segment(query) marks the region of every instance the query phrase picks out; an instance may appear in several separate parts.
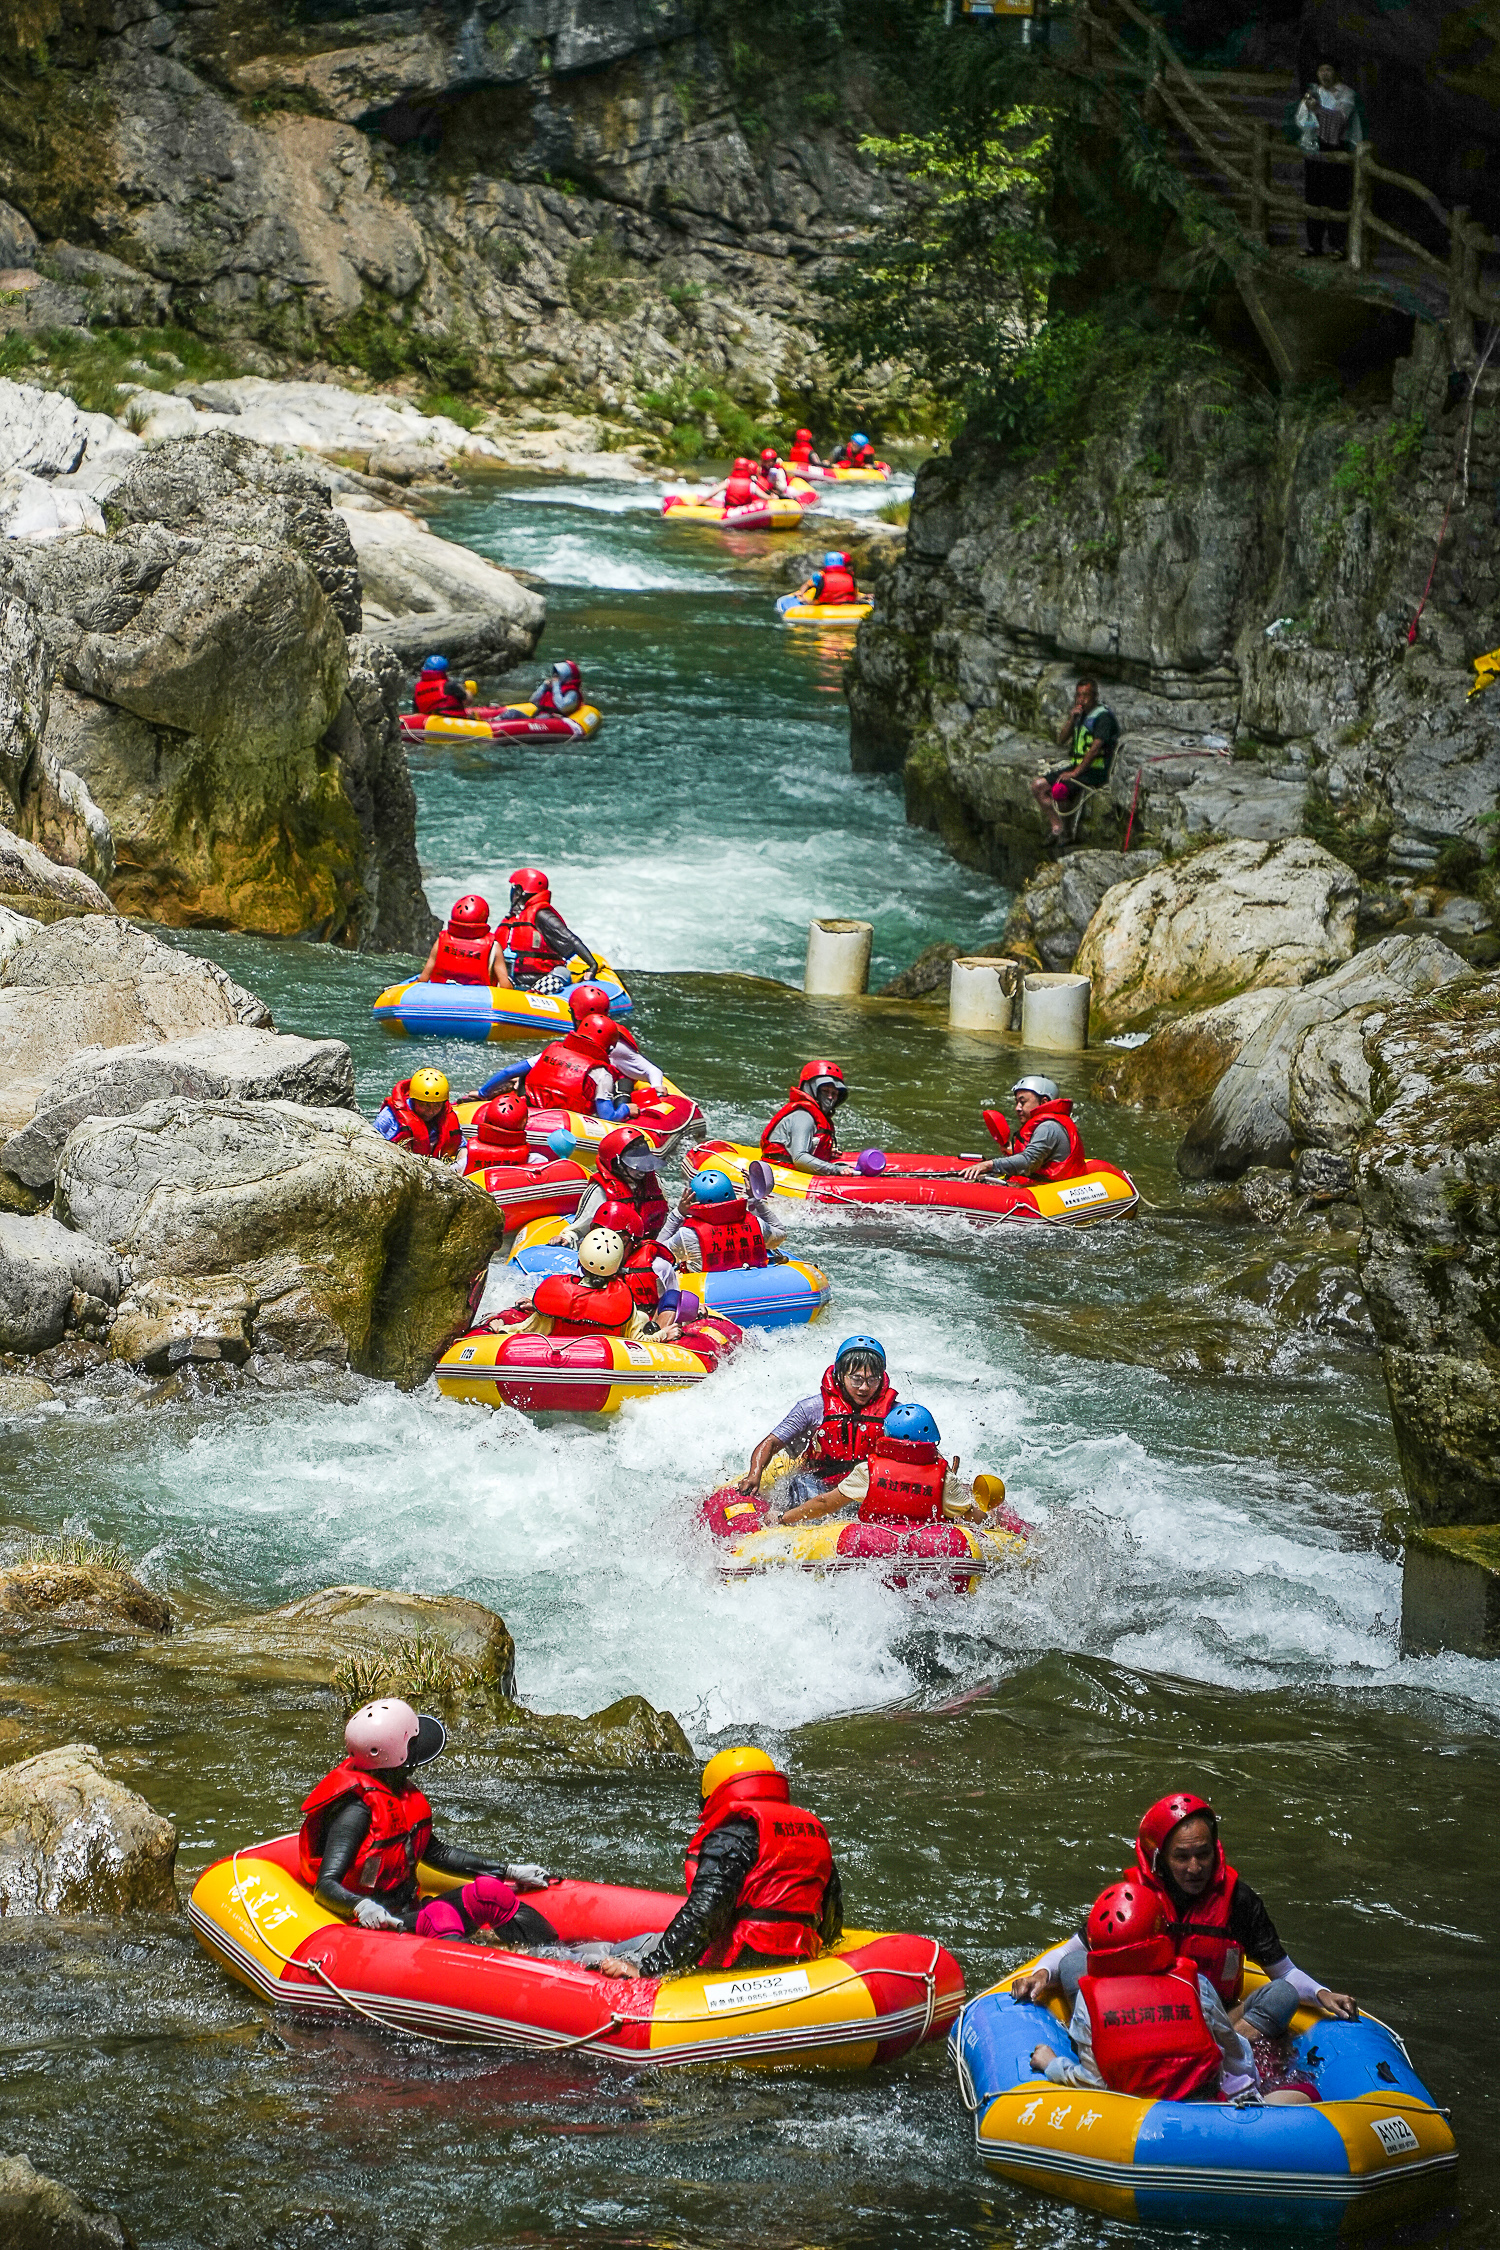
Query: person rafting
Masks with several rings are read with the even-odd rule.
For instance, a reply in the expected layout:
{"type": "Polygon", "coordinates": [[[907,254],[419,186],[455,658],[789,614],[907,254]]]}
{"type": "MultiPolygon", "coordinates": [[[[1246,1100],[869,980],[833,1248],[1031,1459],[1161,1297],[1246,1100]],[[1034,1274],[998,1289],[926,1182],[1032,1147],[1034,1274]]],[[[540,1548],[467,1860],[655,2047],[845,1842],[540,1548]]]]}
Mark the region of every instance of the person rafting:
{"type": "Polygon", "coordinates": [[[456,682],[451,678],[448,658],[434,653],[425,659],[414,684],[413,695],[414,709],[418,715],[465,716],[469,709],[467,683],[456,682]]]}
{"type": "Polygon", "coordinates": [[[823,606],[844,606],[858,603],[862,600],[848,553],[843,551],[829,551],[824,554],[822,567],[813,573],[810,583],[812,601],[823,606]]]}
{"type": "Polygon", "coordinates": [[[496,946],[496,934],[489,925],[489,902],[478,894],[465,894],[455,902],[427,957],[416,981],[491,986],[501,979],[502,973],[496,946]]]}
{"type": "Polygon", "coordinates": [[[374,1118],[374,1129],[397,1147],[410,1149],[414,1153],[443,1161],[451,1160],[463,1147],[463,1128],[449,1098],[449,1082],[442,1072],[427,1066],[394,1086],[374,1118]]]}
{"type": "Polygon", "coordinates": [[[584,1234],[577,1247],[578,1273],[550,1273],[537,1281],[531,1297],[531,1311],[519,1321],[501,1312],[486,1324],[491,1331],[503,1329],[512,1334],[574,1336],[600,1332],[635,1338],[644,1333],[647,1322],[622,1271],[631,1242],[624,1227],[596,1225],[584,1234]]]}
{"type": "MultiPolygon", "coordinates": [[[[1234,2024],[1252,2037],[1280,2039],[1298,2007],[1311,2007],[1340,2020],[1357,2020],[1360,2011],[1353,1997],[1321,1984],[1292,1961],[1262,1899],[1227,1862],[1219,1838],[1218,1817],[1208,1800],[1181,1790],[1159,1800],[1143,1815],[1136,1838],[1135,1865],[1122,1879],[1142,1882],[1160,1903],[1173,1950],[1191,1956],[1215,1990],[1234,2024]],[[1244,1996],[1244,1961],[1254,1960],[1271,1980],[1244,1996]]],[[[1071,2007],[1085,1964],[1087,1937],[1076,1932],[1010,1985],[1016,1998],[1042,2003],[1059,1992],[1071,2007]]]]}
{"type": "Polygon", "coordinates": [[[573,717],[582,706],[584,698],[580,667],[573,660],[563,660],[553,663],[548,675],[534,691],[531,699],[537,714],[553,714],[565,717],[573,717]]]}
{"type": "Polygon", "coordinates": [[[768,446],[762,449],[754,474],[758,486],[761,492],[774,498],[787,498],[791,496],[790,479],[775,447],[768,446]]]}
{"type": "Polygon", "coordinates": [[[837,1145],[835,1119],[838,1108],[849,1096],[842,1068],[830,1061],[818,1058],[803,1065],[784,1103],[774,1112],[761,1133],[761,1154],[767,1161],[812,1174],[843,1173],[847,1168],[836,1163],[837,1145]]]}
{"type": "Polygon", "coordinates": [[[763,496],[756,484],[755,463],[748,456],[734,460],[729,476],[697,496],[697,504],[709,508],[720,506],[727,511],[756,505],[763,496]]]}
{"type": "Polygon", "coordinates": [[[897,1394],[887,1378],[885,1348],[872,1336],[858,1334],[845,1338],[821,1380],[820,1392],[801,1398],[755,1448],[739,1489],[748,1494],[758,1493],[762,1476],[773,1456],[782,1450],[800,1460],[787,1484],[782,1506],[791,1509],[836,1485],[856,1463],[867,1460],[884,1428],[886,1417],[897,1402],[897,1394]]]}
{"type": "Polygon", "coordinates": [[[443,1841],[433,1833],[432,1807],[412,1777],[441,1753],[447,1740],[442,1722],[397,1698],[369,1702],[351,1717],[344,1730],[345,1756],[304,1799],[298,1846],[300,1875],[326,1910],[367,1930],[449,1934],[447,1927],[432,1927],[433,1905],[418,1906],[418,1864],[469,1879],[448,1910],[465,1930],[475,1927],[504,1928],[507,1938],[520,1945],[558,1943],[556,1929],[520,1892],[543,1891],[552,1879],[545,1868],[531,1863],[491,1861],[443,1841]]]}
{"type": "Polygon", "coordinates": [[[565,923],[552,904],[549,879],[540,868],[518,868],[511,874],[508,912],[493,932],[500,957],[495,982],[505,987],[542,995],[567,991],[571,981],[568,965],[575,956],[583,961],[588,978],[596,978],[600,969],[596,956],[565,923]]]}
{"type": "Polygon", "coordinates": [[[609,994],[597,984],[574,985],[567,998],[573,1027],[559,1039],[549,1043],[530,1066],[525,1083],[526,1100],[534,1108],[560,1108],[613,1119],[633,1114],[637,1106],[627,1090],[644,1080],[658,1094],[665,1084],[663,1072],[636,1048],[626,1032],[608,1013],[609,994]],[[617,1082],[627,1089],[622,1097],[615,1094],[617,1082]]]}
{"type": "Polygon", "coordinates": [[[853,468],[876,468],[878,464],[873,445],[866,433],[853,433],[848,440],[838,446],[831,457],[832,465],[853,468]]]}
{"type": "Polygon", "coordinates": [[[521,1095],[510,1091],[483,1103],[473,1114],[465,1150],[465,1172],[470,1175],[494,1168],[544,1166],[553,1160],[548,1151],[532,1148],[528,1139],[529,1106],[521,1095]]]}
{"type": "Polygon", "coordinates": [[[616,1202],[632,1210],[644,1238],[658,1238],[669,1222],[670,1211],[657,1177],[666,1160],[638,1125],[624,1125],[604,1136],[597,1147],[594,1175],[569,1226],[564,1231],[564,1238],[575,1241],[594,1223],[603,1203],[616,1202]]]}
{"type": "Polygon", "coordinates": [[[702,1815],[686,1852],[687,1898],[662,1933],[633,1940],[598,1964],[600,1974],[625,1978],[669,1976],[700,1969],[747,1971],[814,1960],[843,1936],[842,1884],[826,1830],[818,1816],[791,1801],[788,1780],[766,1753],[749,1745],[720,1750],[705,1766],[701,1780],[702,1815]]]}
{"type": "Polygon", "coordinates": [[[807,429],[798,429],[795,434],[788,458],[789,467],[805,475],[809,468],[822,466],[821,458],[814,449],[812,432],[807,429]]]}
{"type": "Polygon", "coordinates": [[[707,1166],[692,1175],[681,1205],[663,1224],[660,1240],[674,1253],[678,1265],[689,1271],[707,1273],[748,1268],[764,1268],[773,1257],[773,1237],[763,1203],[752,1196],[739,1197],[728,1174],[707,1166]]]}
{"type": "Polygon", "coordinates": [[[1251,2094],[1278,2106],[1301,2105],[1316,2097],[1304,2086],[1283,2086],[1261,2093],[1260,2076],[1249,2041],[1227,2014],[1220,1993],[1194,1960],[1177,1952],[1159,1896],[1138,1878],[1127,1877],[1106,1887],[1095,1901],[1086,1925],[1087,1962],[1068,2028],[1075,2057],[1060,2057],[1046,2040],[1031,2050],[1030,2065],[1054,2083],[1166,2101],[1231,2101],[1251,2094]]]}
{"type": "Polygon", "coordinates": [[[958,1481],[959,1459],[947,1460],[940,1454],[941,1436],[935,1416],[921,1403],[897,1402],[890,1409],[868,1455],[855,1461],[838,1482],[791,1506],[768,1511],[765,1526],[795,1525],[852,1509],[860,1520],[900,1528],[946,1520],[979,1522],[1005,1499],[1002,1482],[982,1477],[967,1494],[958,1481]]]}
{"type": "Polygon", "coordinates": [[[1012,1088],[1019,1123],[1013,1135],[1004,1114],[997,1110],[984,1111],[986,1126],[1006,1154],[970,1167],[957,1176],[972,1181],[1014,1179],[1053,1181],[1076,1177],[1090,1169],[1070,1099],[1061,1096],[1055,1082],[1039,1074],[1021,1077],[1012,1088]]]}

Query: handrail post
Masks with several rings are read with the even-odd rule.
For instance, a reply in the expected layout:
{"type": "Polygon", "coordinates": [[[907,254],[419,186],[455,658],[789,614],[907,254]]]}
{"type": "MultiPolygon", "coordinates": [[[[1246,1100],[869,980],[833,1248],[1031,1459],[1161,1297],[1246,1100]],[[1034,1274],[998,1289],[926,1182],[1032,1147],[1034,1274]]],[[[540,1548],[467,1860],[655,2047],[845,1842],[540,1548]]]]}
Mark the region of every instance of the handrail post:
{"type": "Polygon", "coordinates": [[[1368,166],[1373,157],[1373,143],[1367,140],[1356,145],[1352,152],[1353,168],[1350,219],[1348,231],[1346,256],[1349,267],[1356,272],[1363,270],[1366,262],[1365,237],[1365,220],[1369,205],[1372,185],[1368,173],[1368,166]]]}
{"type": "Polygon", "coordinates": [[[1250,157],[1250,198],[1249,231],[1254,238],[1269,246],[1270,236],[1267,196],[1270,168],[1270,143],[1269,128],[1265,121],[1257,119],[1252,123],[1252,143],[1250,157]]]}
{"type": "Polygon", "coordinates": [[[1455,367],[1468,367],[1475,357],[1474,323],[1468,304],[1468,270],[1470,255],[1467,236],[1470,213],[1468,206],[1456,206],[1450,216],[1449,331],[1451,357],[1455,367]]]}

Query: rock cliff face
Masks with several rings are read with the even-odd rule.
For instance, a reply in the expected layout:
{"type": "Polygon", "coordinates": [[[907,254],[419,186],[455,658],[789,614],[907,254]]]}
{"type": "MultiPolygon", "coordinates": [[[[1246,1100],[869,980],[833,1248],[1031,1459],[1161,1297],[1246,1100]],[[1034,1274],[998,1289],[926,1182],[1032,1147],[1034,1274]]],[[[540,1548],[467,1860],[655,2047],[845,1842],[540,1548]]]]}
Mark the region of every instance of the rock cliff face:
{"type": "MultiPolygon", "coordinates": [[[[92,875],[122,912],[159,922],[221,926],[386,948],[425,945],[434,925],[423,897],[415,848],[415,803],[396,718],[399,675],[391,652],[361,638],[360,575],[347,528],[324,486],[255,445],[218,433],[134,455],[107,493],[108,532],[0,545],[0,669],[11,714],[0,765],[15,827],[51,855],[92,875]]],[[[529,613],[512,655],[536,638],[529,613]]]]}
{"type": "Polygon", "coordinates": [[[766,119],[767,74],[755,57],[737,96],[733,39],[711,35],[716,12],[678,0],[481,0],[464,10],[391,7],[378,0],[290,9],[255,0],[77,0],[27,11],[0,33],[0,192],[20,215],[14,262],[34,269],[54,298],[49,317],[77,320],[129,283],[205,334],[256,340],[276,351],[406,365],[415,337],[432,372],[482,362],[519,392],[590,391],[608,406],[690,364],[764,397],[809,379],[805,277],[839,234],[869,216],[873,182],[854,159],[824,72],[792,91],[774,132],[766,119]]]}
{"type": "Polygon", "coordinates": [[[1471,659],[1493,643],[1500,535],[1489,499],[1500,463],[1500,421],[1492,398],[1479,399],[1465,464],[1465,413],[1447,411],[1447,368],[1437,331],[1419,328],[1412,357],[1398,364],[1391,413],[1378,419],[1250,400],[1220,365],[1185,355],[1179,368],[1146,365],[1126,392],[1083,418],[1076,436],[1027,457],[972,443],[920,470],[905,558],[877,589],[875,613],[861,629],[849,685],[855,765],[905,771],[909,818],[938,829],[961,858],[1017,882],[1044,854],[1045,829],[1027,788],[1081,675],[1097,674],[1126,731],[1109,788],[1084,811],[1079,840],[1116,843],[1134,806],[1134,841],[1181,848],[1217,835],[1255,841],[1308,832],[1366,873],[1421,880],[1461,859],[1477,866],[1500,785],[1500,737],[1483,699],[1467,703],[1471,659]],[[1458,491],[1415,642],[1406,635],[1456,487],[1458,491]]]}

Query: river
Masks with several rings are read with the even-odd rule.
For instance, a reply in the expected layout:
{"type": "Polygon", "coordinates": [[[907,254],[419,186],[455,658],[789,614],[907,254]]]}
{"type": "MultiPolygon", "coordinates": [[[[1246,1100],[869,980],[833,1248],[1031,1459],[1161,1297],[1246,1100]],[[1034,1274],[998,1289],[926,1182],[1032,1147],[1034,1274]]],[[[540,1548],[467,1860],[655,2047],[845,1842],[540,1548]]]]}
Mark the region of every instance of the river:
{"type": "MultiPolygon", "coordinates": [[[[1264,1244],[1176,1177],[1162,1124],[1085,1103],[1090,1142],[1124,1161],[1150,1201],[1139,1223],[1043,1241],[935,1217],[892,1228],[856,1214],[796,1215],[796,1239],[830,1268],[836,1300],[820,1330],[759,1335],[711,1385],[592,1426],[540,1426],[342,1377],[268,1388],[234,1375],[149,1389],[115,1376],[73,1406],[0,1427],[10,1520],[120,1540],[184,1619],[272,1605],[338,1580],[468,1593],[500,1609],[516,1634],[521,1693],[542,1708],[593,1711],[631,1689],[676,1712],[702,1751],[751,1733],[783,1756],[834,1835],[852,1920],[939,1934],[964,1960],[971,1992],[1064,1930],[1126,1856],[1138,1811],[1172,1785],[1214,1797],[1231,1857],[1266,1895],[1295,1957],[1396,2023],[1459,2135],[1462,2167],[1435,2224],[1445,2242],[1494,2242],[1500,2165],[1484,2134],[1500,1988],[1490,1939],[1500,1671],[1462,1658],[1399,1659],[1399,1567],[1380,1552],[1380,1517],[1401,1492],[1378,1364],[1332,1290],[1236,1373],[1182,1380],[1151,1364],[1150,1336],[1214,1334],[1264,1244]],[[1013,1504],[1039,1527],[1034,1562],[969,1599],[914,1600],[866,1582],[718,1584],[691,1505],[818,1376],[832,1339],[857,1328],[883,1336],[900,1390],[931,1405],[950,1451],[1004,1474],[1013,1504]]],[[[440,2053],[366,2032],[279,2024],[203,1957],[183,1925],[0,1926],[0,2142],[118,2209],[142,2245],[455,2250],[499,2243],[957,2245],[1102,2245],[1126,2230],[985,2181],[940,2050],[871,2076],[623,2078],[592,2066],[440,2053]]],[[[859,913],[876,923],[876,982],[937,937],[983,942],[1003,927],[1005,898],[906,826],[890,783],[849,774],[838,652],[772,623],[768,582],[712,533],[660,526],[640,489],[519,478],[465,492],[437,528],[548,580],[547,656],[575,655],[608,715],[596,751],[432,750],[415,758],[422,860],[434,906],[539,861],[566,916],[633,976],[640,1041],[729,1133],[749,1134],[808,1053],[833,1054],[851,1076],[854,1137],[898,1146],[976,1146],[979,1108],[1015,1076],[1016,1047],[949,1035],[931,1007],[806,1002],[795,989],[810,914],[859,913]]],[[[332,1707],[283,1691],[227,1694],[66,1638],[32,1637],[5,1655],[5,1754],[86,1737],[180,1826],[186,1874],[242,1841],[286,1826],[335,1744],[332,1707]]],[[[432,1775],[441,1826],[580,1873],[668,1885],[695,1814],[683,1775],[527,1782],[460,1755],[432,1775]]],[[[349,1039],[367,1112],[418,1054],[373,1031],[368,1002],[403,963],[199,933],[190,939],[269,999],[280,1028],[349,1039]]],[[[423,1048],[467,1084],[505,1050],[423,1048]]],[[[1269,1303],[1283,1285],[1269,1253],[1254,1285],[1269,1303]]],[[[1086,1099],[1093,1060],[1060,1074],[1086,1099]]]]}

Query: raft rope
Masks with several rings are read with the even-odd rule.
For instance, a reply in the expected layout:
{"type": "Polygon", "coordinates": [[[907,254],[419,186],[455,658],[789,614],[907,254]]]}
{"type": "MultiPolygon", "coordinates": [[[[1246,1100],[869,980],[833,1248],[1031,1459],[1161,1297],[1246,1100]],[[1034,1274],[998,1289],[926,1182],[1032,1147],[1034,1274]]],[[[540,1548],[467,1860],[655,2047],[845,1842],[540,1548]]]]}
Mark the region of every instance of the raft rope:
{"type": "MultiPolygon", "coordinates": [[[[386,2017],[353,1997],[330,1977],[319,1958],[287,1956],[258,1922],[257,1910],[241,1882],[237,1849],[231,1855],[237,1897],[261,1943],[283,1964],[315,1973],[331,1993],[353,2012],[385,2030],[445,2046],[469,2049],[494,2047],[497,2041],[439,2035],[386,2017]]],[[[869,1973],[921,1982],[926,1990],[922,2026],[915,2044],[921,2045],[930,2033],[937,2005],[936,1971],[942,1945],[934,1940],[932,1959],[925,1971],[882,1965],[869,1973]]],[[[579,2052],[631,2021],[645,2021],[614,2010],[605,2023],[574,2039],[542,2039],[541,2046],[546,2053],[579,2052]]],[[[723,2013],[705,2010],[691,2015],[672,2016],[671,2023],[723,2022],[723,2013]]],[[[736,2013],[757,2012],[786,2005],[783,1999],[773,1997],[748,2003],[736,2013]]],[[[845,1984],[864,1982],[861,1972],[851,1970],[837,1982],[823,1986],[817,1996],[842,1989],[845,1984]]]]}
{"type": "Polygon", "coordinates": [[[1167,762],[1184,759],[1212,758],[1225,759],[1232,755],[1231,750],[1199,749],[1165,753],[1143,760],[1136,772],[1127,826],[1121,848],[1122,857],[1128,850],[1140,794],[1142,775],[1146,769],[1167,762]]]}

